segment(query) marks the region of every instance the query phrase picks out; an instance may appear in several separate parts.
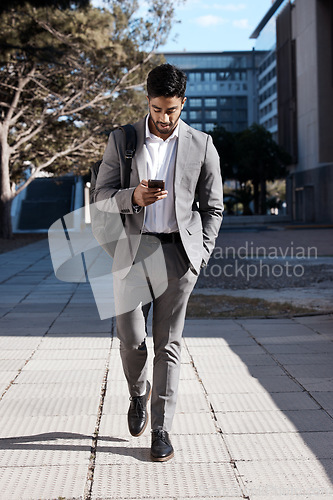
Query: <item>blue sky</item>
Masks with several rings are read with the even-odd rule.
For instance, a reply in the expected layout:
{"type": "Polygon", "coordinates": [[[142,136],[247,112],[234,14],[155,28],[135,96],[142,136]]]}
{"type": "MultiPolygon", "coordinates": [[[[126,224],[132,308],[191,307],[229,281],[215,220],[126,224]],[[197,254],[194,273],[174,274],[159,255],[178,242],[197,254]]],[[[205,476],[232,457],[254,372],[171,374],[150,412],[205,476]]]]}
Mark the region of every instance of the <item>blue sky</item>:
{"type": "Polygon", "coordinates": [[[175,9],[176,18],[181,23],[175,23],[168,40],[167,44],[159,49],[164,52],[177,51],[219,51],[242,50],[251,50],[255,45],[255,40],[248,39],[254,29],[272,4],[272,0],[247,0],[243,1],[219,0],[188,0],[175,9]]]}

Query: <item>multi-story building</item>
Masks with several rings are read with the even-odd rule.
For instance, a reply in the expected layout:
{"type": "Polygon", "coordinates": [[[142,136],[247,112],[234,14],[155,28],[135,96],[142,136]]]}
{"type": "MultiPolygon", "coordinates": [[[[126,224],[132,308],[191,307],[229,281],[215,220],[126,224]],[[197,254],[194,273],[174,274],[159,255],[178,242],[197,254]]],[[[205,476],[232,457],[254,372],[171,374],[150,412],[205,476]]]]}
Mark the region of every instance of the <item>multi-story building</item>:
{"type": "Polygon", "coordinates": [[[240,52],[178,53],[164,53],[166,61],[177,66],[187,74],[188,81],[186,94],[187,98],[182,115],[182,119],[195,128],[207,132],[211,131],[216,125],[225,127],[229,131],[241,131],[254,122],[258,122],[258,94],[257,89],[258,85],[257,78],[258,68],[267,51],[244,51],[240,52]]]}
{"type": "Polygon", "coordinates": [[[333,223],[333,198],[331,194],[333,187],[333,66],[333,0],[275,0],[271,7],[254,32],[259,40],[273,16],[277,14],[276,25],[277,84],[278,96],[278,131],[279,143],[289,151],[293,159],[288,180],[288,204],[293,220],[303,222],[318,222],[333,223]]]}

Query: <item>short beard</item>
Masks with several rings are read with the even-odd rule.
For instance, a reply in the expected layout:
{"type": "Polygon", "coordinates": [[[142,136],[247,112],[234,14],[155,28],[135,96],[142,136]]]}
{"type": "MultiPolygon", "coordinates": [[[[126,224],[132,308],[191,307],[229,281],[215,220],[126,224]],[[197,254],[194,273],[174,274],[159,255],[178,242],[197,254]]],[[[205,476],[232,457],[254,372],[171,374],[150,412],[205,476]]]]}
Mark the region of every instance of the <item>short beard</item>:
{"type": "Polygon", "coordinates": [[[180,118],[181,114],[181,110],[178,117],[177,118],[173,125],[173,126],[170,130],[166,131],[167,130],[161,130],[157,124],[154,120],[151,113],[150,112],[150,117],[155,127],[161,135],[162,134],[170,134],[170,136],[176,127],[180,118]]]}

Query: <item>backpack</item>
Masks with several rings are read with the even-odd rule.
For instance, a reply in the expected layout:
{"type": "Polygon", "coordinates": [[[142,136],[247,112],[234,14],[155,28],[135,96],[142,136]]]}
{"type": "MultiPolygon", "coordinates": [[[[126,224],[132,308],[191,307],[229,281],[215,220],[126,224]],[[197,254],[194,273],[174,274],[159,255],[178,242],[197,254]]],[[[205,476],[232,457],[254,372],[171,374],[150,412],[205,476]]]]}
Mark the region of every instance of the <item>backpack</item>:
{"type": "MultiPolygon", "coordinates": [[[[95,205],[94,198],[97,177],[102,160],[99,160],[90,167],[91,175],[89,194],[90,203],[91,225],[93,235],[103,249],[113,258],[118,239],[123,230],[123,226],[125,218],[125,214],[103,212],[97,209],[95,205]]],[[[125,168],[124,183],[121,187],[127,189],[130,184],[130,178],[132,159],[135,153],[137,140],[135,128],[130,123],[129,124],[119,127],[125,135],[125,168]]]]}

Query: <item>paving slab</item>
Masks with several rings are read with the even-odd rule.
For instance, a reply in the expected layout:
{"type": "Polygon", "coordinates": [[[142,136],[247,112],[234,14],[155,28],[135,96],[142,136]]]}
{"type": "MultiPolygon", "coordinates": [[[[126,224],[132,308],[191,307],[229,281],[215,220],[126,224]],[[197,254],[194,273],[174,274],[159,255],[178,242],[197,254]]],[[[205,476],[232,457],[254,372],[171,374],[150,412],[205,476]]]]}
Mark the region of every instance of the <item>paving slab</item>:
{"type": "MultiPolygon", "coordinates": [[[[0,307],[2,335],[0,333],[0,394],[4,393],[0,402],[0,487],[6,494],[3,500],[39,500],[60,498],[90,500],[86,488],[88,475],[92,485],[92,498],[169,500],[246,498],[266,500],[302,498],[333,498],[333,397],[333,375],[331,371],[333,351],[333,315],[272,319],[193,319],[186,321],[178,399],[171,437],[176,455],[170,462],[159,464],[150,462],[150,426],[140,438],[133,438],[127,429],[128,391],[121,364],[118,339],[112,337],[115,327],[113,320],[100,322],[89,283],[76,284],[60,282],[53,275],[46,242],[39,243],[0,259],[0,266],[9,268],[0,271],[5,282],[0,287],[5,300],[0,307]],[[96,454],[91,454],[96,428],[99,424],[96,454]],[[107,376],[106,394],[101,397],[106,372],[107,376]]],[[[147,339],[150,377],[153,359],[152,340],[150,335],[147,339]]]]}
{"type": "Polygon", "coordinates": [[[215,394],[208,393],[208,399],[215,412],[249,412],[285,410],[294,410],[319,409],[320,398],[316,397],[320,393],[312,393],[312,395],[318,402],[316,402],[307,394],[303,392],[285,392],[270,394],[265,392],[251,393],[229,393],[221,393],[215,394]]]}
{"type": "Polygon", "coordinates": [[[333,470],[333,460],[323,460],[320,462],[313,460],[289,460],[287,461],[273,461],[265,462],[261,461],[241,462],[237,462],[237,468],[243,480],[247,494],[251,497],[254,495],[266,495],[269,499],[271,494],[281,496],[297,495],[302,496],[308,494],[315,495],[328,494],[333,495],[333,486],[331,480],[328,478],[326,470],[328,470],[331,478],[333,470]]]}
{"type": "Polygon", "coordinates": [[[193,464],[175,463],[170,462],[163,465],[163,473],[161,473],[161,464],[148,462],[120,465],[98,465],[95,470],[93,494],[94,499],[103,499],[112,498],[119,499],[135,497],[138,491],[144,492],[145,498],[179,498],[183,496],[195,497],[200,496],[206,498],[220,496],[241,497],[242,493],[239,485],[235,478],[234,468],[229,464],[222,463],[216,464],[196,463],[194,468],[193,464]]]}
{"type": "Polygon", "coordinates": [[[19,500],[66,498],[81,498],[83,497],[87,474],[87,468],[85,464],[79,465],[72,464],[70,465],[49,465],[21,467],[0,467],[0,473],[2,490],[6,495],[5,500],[19,500]]]}

